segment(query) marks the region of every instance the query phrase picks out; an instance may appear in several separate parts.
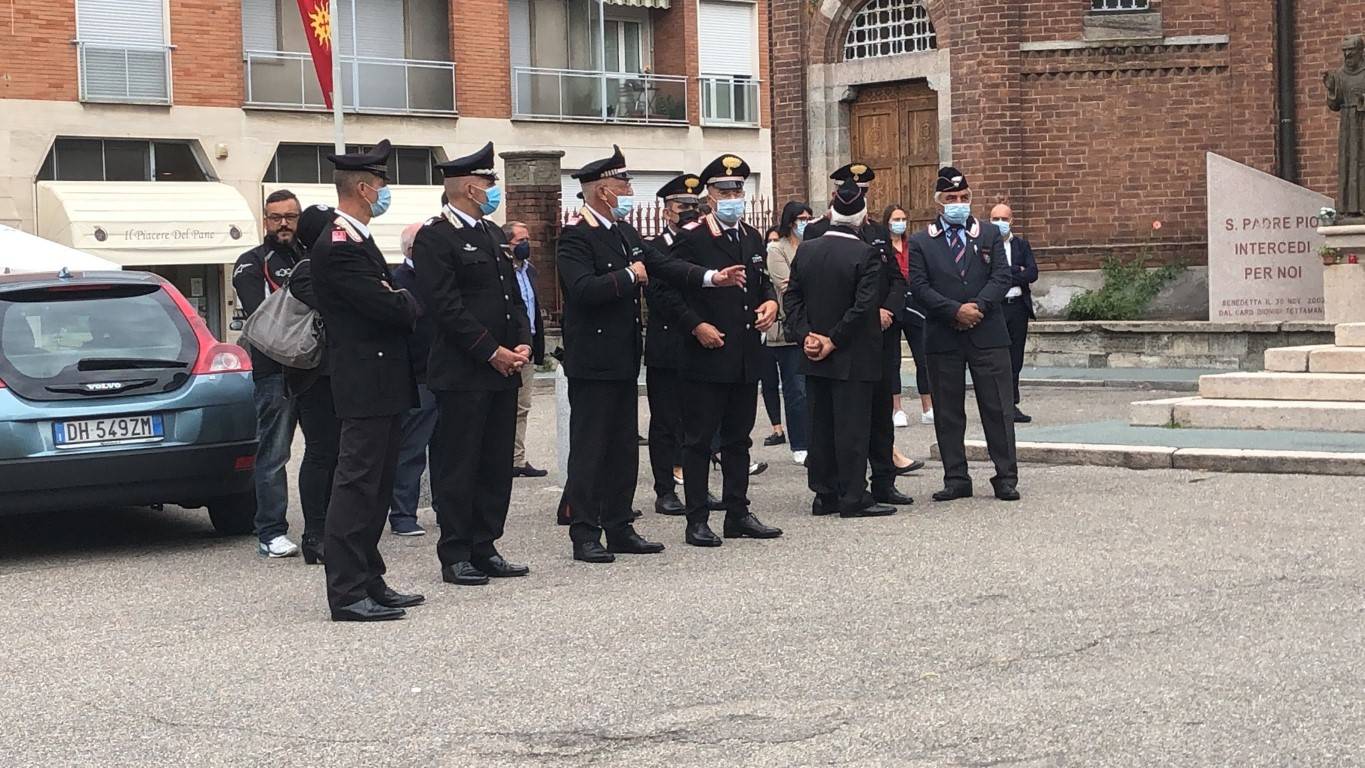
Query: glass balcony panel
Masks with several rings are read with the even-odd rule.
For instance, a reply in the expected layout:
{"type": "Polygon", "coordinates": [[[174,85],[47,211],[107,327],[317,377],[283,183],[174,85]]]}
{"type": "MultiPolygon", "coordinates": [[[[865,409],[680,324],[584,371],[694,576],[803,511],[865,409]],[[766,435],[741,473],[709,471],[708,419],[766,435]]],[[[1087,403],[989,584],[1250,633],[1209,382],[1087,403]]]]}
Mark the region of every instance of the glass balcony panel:
{"type": "MultiPolygon", "coordinates": [[[[446,62],[342,56],[342,107],[347,112],[455,114],[454,83],[454,64],[446,62]]],[[[306,53],[249,51],[245,53],[247,65],[247,106],[307,110],[324,108],[324,103],[311,58],[306,53]]]]}
{"type": "Polygon", "coordinates": [[[515,118],[528,119],[682,125],[687,123],[686,95],[686,78],[635,73],[601,72],[523,67],[514,67],[513,74],[515,118]]]}

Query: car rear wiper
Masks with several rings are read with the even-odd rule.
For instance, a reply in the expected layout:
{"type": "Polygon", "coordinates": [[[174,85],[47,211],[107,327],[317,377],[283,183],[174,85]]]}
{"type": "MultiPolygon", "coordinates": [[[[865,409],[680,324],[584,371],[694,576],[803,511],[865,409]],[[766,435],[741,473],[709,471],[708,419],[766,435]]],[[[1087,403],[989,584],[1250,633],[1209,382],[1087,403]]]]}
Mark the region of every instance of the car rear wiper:
{"type": "Polygon", "coordinates": [[[89,371],[135,369],[182,368],[188,367],[188,363],[179,360],[146,358],[86,358],[77,362],[77,371],[89,371]]]}

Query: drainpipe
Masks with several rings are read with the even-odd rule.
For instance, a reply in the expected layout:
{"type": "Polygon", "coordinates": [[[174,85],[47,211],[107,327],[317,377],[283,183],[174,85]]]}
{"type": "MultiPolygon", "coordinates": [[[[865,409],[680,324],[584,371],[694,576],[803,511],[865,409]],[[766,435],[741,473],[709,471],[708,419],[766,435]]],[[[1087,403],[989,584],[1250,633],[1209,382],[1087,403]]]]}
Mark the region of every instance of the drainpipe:
{"type": "Polygon", "coordinates": [[[1277,176],[1296,184],[1299,180],[1299,169],[1297,157],[1295,71],[1294,42],[1294,0],[1276,0],[1276,53],[1277,97],[1277,176]]]}

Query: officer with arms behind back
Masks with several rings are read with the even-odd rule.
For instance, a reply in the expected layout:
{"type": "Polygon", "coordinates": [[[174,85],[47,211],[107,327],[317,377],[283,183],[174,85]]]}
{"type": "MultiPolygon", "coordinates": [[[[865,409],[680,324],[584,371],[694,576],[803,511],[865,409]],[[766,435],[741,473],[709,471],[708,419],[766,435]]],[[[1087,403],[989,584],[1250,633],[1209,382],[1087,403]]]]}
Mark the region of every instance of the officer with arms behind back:
{"type": "Polygon", "coordinates": [[[494,145],[490,142],[479,152],[438,165],[444,176],[448,204],[418,232],[412,252],[419,288],[432,316],[434,334],[428,367],[428,386],[437,397],[439,416],[433,442],[434,494],[441,530],[437,549],[444,582],[468,586],[488,584],[489,577],[517,577],[529,574],[528,566],[511,564],[498,553],[494,543],[502,536],[511,497],[518,389],[522,384],[521,370],[530,365],[531,339],[529,320],[502,228],[484,219],[500,206],[501,193],[494,170],[494,145]]]}
{"type": "Polygon", "coordinates": [[[570,405],[570,451],[565,495],[575,560],[597,563],[613,562],[615,553],[648,554],[663,551],[663,545],[642,538],[632,527],[632,497],[638,474],[639,452],[636,437],[638,418],[637,382],[642,351],[640,288],[660,279],[691,287],[740,285],[745,278],[743,268],[708,270],[665,256],[643,241],[627,219],[633,208],[633,191],[624,156],[616,147],[612,156],[586,165],[572,176],[581,183],[585,207],[562,231],[556,259],[564,298],[563,330],[570,405]],[[608,547],[604,549],[600,540],[605,529],[608,547]]]}
{"type": "Polygon", "coordinates": [[[971,191],[964,175],[954,167],[940,168],[933,197],[943,210],[939,219],[911,237],[909,261],[911,291],[926,311],[926,348],[935,397],[935,430],[944,465],[945,487],[932,496],[936,502],[972,496],[973,491],[965,453],[965,371],[969,368],[989,453],[997,471],[992,481],[998,499],[1018,500],[1009,333],[1001,306],[1012,281],[1000,231],[971,217],[971,191]]]}
{"type": "Polygon", "coordinates": [[[368,228],[369,221],[387,211],[392,196],[386,182],[391,146],[386,139],[369,152],[327,156],[337,169],[334,176],[339,203],[331,226],[323,232],[311,252],[313,285],[319,311],[326,326],[327,351],[334,373],[331,384],[336,413],[341,422],[339,455],[325,526],[325,562],[329,606],[334,621],[371,621],[403,618],[405,608],[423,603],[423,596],[398,594],[384,582],[385,565],[378,549],[392,495],[403,415],[418,403],[415,379],[408,353],[407,338],[417,318],[417,303],[408,292],[392,288],[393,277],[368,228]]]}

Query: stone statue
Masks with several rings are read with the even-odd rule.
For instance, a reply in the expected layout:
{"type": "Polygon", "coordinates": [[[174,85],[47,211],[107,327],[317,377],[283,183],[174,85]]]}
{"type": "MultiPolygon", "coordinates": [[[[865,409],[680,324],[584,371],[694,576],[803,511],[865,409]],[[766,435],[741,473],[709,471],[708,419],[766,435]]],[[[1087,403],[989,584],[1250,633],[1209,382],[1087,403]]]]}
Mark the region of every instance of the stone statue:
{"type": "Polygon", "coordinates": [[[1327,89],[1329,109],[1340,113],[1338,144],[1338,171],[1339,179],[1336,203],[1338,214],[1337,223],[1365,223],[1365,39],[1360,35],[1351,35],[1342,42],[1344,66],[1336,71],[1324,73],[1323,79],[1327,89]]]}

